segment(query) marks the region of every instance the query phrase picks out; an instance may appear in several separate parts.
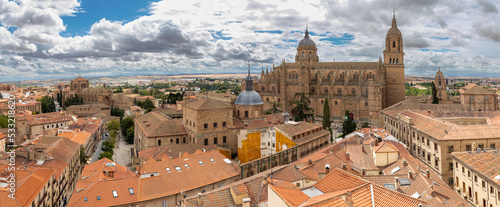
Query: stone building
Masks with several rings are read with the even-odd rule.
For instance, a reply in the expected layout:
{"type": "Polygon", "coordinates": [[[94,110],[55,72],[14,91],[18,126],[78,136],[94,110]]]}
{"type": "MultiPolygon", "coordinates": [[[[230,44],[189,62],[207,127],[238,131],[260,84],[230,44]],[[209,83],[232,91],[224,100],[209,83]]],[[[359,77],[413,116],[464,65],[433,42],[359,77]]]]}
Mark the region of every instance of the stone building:
{"type": "Polygon", "coordinates": [[[470,205],[478,207],[496,207],[500,206],[500,154],[498,149],[496,150],[480,150],[469,152],[458,152],[452,153],[452,156],[455,167],[454,172],[454,182],[455,184],[454,189],[468,201],[470,205]]]}
{"type": "Polygon", "coordinates": [[[111,116],[111,106],[110,106],[103,104],[85,104],[83,105],[73,105],[66,108],[67,113],[70,114],[76,115],[79,117],[89,117],[94,115],[98,113],[102,113],[106,115],[107,116],[111,116]]]}
{"type": "Polygon", "coordinates": [[[463,92],[460,97],[460,101],[462,105],[465,105],[468,111],[498,111],[499,109],[498,98],[495,93],[485,89],[481,86],[476,85],[463,92]]]}
{"type": "Polygon", "coordinates": [[[168,145],[175,145],[192,143],[192,140],[188,139],[188,134],[186,131],[185,127],[182,123],[182,119],[170,119],[165,115],[160,112],[151,112],[134,119],[134,125],[135,131],[134,137],[135,141],[134,142],[135,148],[137,152],[143,150],[154,147],[168,145]]]}
{"type": "Polygon", "coordinates": [[[443,74],[439,69],[437,73],[436,74],[434,83],[437,91],[437,98],[438,98],[440,102],[449,100],[448,99],[447,86],[446,80],[443,74]]]}
{"type": "Polygon", "coordinates": [[[86,104],[96,103],[103,104],[110,106],[112,105],[111,96],[112,98],[112,93],[111,89],[104,87],[101,88],[91,87],[90,86],[89,80],[88,80],[80,76],[71,81],[69,91],[68,88],[62,91],[63,99],[63,105],[65,100],[69,97],[73,97],[76,95],[83,98],[83,99],[86,104]]]}
{"type": "Polygon", "coordinates": [[[324,100],[329,98],[331,117],[338,119],[344,116],[345,110],[349,110],[356,120],[369,120],[373,122],[379,122],[379,111],[386,107],[393,105],[405,99],[404,55],[402,34],[397,27],[395,16],[393,16],[392,25],[386,36],[385,48],[383,52],[384,58],[379,58],[379,62],[320,62],[315,43],[309,37],[309,33],[306,28],[305,37],[298,44],[295,62],[288,63],[283,60],[280,66],[273,66],[272,71],[262,70],[261,79],[253,84],[253,88],[261,95],[264,102],[264,110],[271,109],[273,101],[282,104],[282,111],[294,113],[290,102],[296,93],[305,92],[310,99],[315,116],[322,116],[324,100]]]}
{"type": "Polygon", "coordinates": [[[478,149],[483,149],[487,148],[496,149],[500,144],[500,112],[448,111],[423,109],[419,110],[394,110],[389,108],[382,111],[384,124],[384,128],[396,138],[407,146],[408,151],[440,176],[446,182],[451,186],[453,185],[453,171],[454,167],[451,155],[454,152],[472,151],[478,149]]]}

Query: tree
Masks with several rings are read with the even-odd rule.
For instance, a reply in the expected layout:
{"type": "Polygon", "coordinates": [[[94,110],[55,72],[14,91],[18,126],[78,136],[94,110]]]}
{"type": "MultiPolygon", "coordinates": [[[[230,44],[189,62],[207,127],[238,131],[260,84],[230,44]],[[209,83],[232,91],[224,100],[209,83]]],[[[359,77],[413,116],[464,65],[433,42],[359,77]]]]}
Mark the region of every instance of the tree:
{"type": "Polygon", "coordinates": [[[47,113],[54,112],[56,111],[56,107],[54,101],[54,100],[51,96],[45,95],[47,96],[43,96],[39,101],[41,102],[41,105],[42,113],[47,113]]]}
{"type": "Polygon", "coordinates": [[[432,104],[438,104],[439,102],[438,98],[437,97],[437,90],[435,85],[433,81],[431,85],[432,95],[432,104]]]}
{"type": "Polygon", "coordinates": [[[133,128],[134,126],[134,121],[131,117],[127,117],[127,118],[122,119],[120,123],[120,124],[122,131],[122,135],[125,136],[126,136],[126,130],[130,128],[133,128]]]}
{"type": "Polygon", "coordinates": [[[348,110],[346,110],[344,120],[342,124],[343,128],[343,133],[342,135],[343,139],[347,134],[354,132],[356,129],[356,123],[349,117],[349,113],[350,114],[348,110]]]}
{"type": "Polygon", "coordinates": [[[363,122],[361,126],[361,128],[370,128],[370,126],[368,122],[363,122]]]}
{"type": "Polygon", "coordinates": [[[333,132],[331,128],[331,122],[332,124],[330,113],[329,103],[328,98],[325,98],[325,101],[323,109],[323,122],[322,120],[323,129],[327,129],[330,133],[331,142],[333,142],[333,132]]]}
{"type": "Polygon", "coordinates": [[[103,142],[101,148],[102,151],[107,151],[112,153],[113,155],[113,150],[115,147],[115,145],[111,142],[108,140],[107,140],[103,142]]]}
{"type": "Polygon", "coordinates": [[[111,160],[113,160],[112,157],[113,157],[113,153],[106,151],[102,153],[101,153],[98,159],[107,158],[111,160]]]}
{"type": "Polygon", "coordinates": [[[131,127],[127,129],[125,135],[125,140],[126,140],[128,144],[133,144],[134,142],[134,127],[131,127]]]}
{"type": "Polygon", "coordinates": [[[297,121],[312,119],[313,115],[313,109],[309,107],[310,101],[308,97],[307,99],[305,92],[297,92],[290,103],[295,106],[292,110],[292,115],[294,116],[294,120],[297,121]]]}
{"type": "Polygon", "coordinates": [[[80,163],[83,165],[85,165],[90,157],[86,155],[85,151],[83,147],[81,147],[80,154],[80,163]]]}
{"type": "Polygon", "coordinates": [[[265,111],[264,113],[267,114],[274,114],[283,112],[279,109],[282,105],[281,103],[273,102],[268,102],[272,104],[272,107],[270,109],[265,111]]]}
{"type": "Polygon", "coordinates": [[[8,128],[8,123],[9,117],[5,115],[0,115],[0,128],[8,128]]]}
{"type": "Polygon", "coordinates": [[[111,120],[107,125],[109,131],[114,130],[118,131],[120,127],[120,122],[119,122],[116,120],[111,120]]]}

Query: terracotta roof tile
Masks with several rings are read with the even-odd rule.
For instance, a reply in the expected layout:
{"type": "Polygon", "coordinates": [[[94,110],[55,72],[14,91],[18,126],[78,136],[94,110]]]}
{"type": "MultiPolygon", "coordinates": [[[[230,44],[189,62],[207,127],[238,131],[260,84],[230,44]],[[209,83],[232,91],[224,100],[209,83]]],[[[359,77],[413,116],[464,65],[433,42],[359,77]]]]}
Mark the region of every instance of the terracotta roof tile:
{"type": "Polygon", "coordinates": [[[182,119],[170,119],[157,112],[154,111],[136,118],[135,121],[143,132],[147,137],[154,137],[163,136],[176,135],[187,134],[187,133],[182,123],[182,119]]]}
{"type": "Polygon", "coordinates": [[[198,150],[207,151],[213,151],[218,149],[217,145],[203,145],[192,143],[193,144],[185,145],[170,145],[151,148],[139,151],[139,158],[143,160],[147,160],[150,158],[155,159],[153,160],[161,161],[164,156],[168,157],[177,158],[179,157],[179,153],[183,153],[186,152],[192,154],[196,152],[198,150]]]}
{"type": "Polygon", "coordinates": [[[306,202],[310,197],[305,194],[298,189],[294,188],[288,188],[269,185],[269,188],[273,190],[278,196],[290,206],[298,206],[306,202]]]}
{"type": "Polygon", "coordinates": [[[500,179],[495,179],[495,177],[500,176],[500,153],[498,149],[496,150],[489,150],[466,152],[458,152],[452,153],[452,156],[460,162],[464,163],[470,168],[477,172],[486,177],[493,182],[500,184],[500,179]]]}
{"type": "Polygon", "coordinates": [[[232,109],[232,106],[224,102],[208,98],[204,98],[194,101],[190,102],[185,105],[185,107],[191,108],[197,110],[205,110],[209,109],[213,110],[220,109],[232,109]]]}
{"type": "Polygon", "coordinates": [[[325,193],[350,188],[361,185],[365,184],[367,182],[356,176],[354,175],[346,172],[337,168],[336,168],[332,170],[331,169],[329,174],[328,174],[319,181],[313,186],[317,188],[317,189],[325,193]]]}

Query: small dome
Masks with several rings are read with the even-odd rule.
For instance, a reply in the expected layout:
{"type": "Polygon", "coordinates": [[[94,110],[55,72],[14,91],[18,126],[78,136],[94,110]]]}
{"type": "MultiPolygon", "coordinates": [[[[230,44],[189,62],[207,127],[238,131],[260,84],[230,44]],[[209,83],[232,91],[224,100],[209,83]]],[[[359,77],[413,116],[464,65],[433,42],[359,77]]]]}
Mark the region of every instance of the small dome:
{"type": "Polygon", "coordinates": [[[401,36],[401,34],[400,30],[396,27],[391,27],[388,32],[387,35],[387,36],[392,35],[396,35],[401,36]]]}
{"type": "Polygon", "coordinates": [[[248,91],[244,91],[240,94],[239,95],[235,103],[237,105],[259,105],[263,104],[263,102],[259,94],[255,91],[254,90],[250,91],[246,90],[248,91]]]}
{"type": "Polygon", "coordinates": [[[308,38],[305,38],[303,39],[299,42],[299,46],[312,46],[316,47],[316,46],[313,40],[308,38]]]}

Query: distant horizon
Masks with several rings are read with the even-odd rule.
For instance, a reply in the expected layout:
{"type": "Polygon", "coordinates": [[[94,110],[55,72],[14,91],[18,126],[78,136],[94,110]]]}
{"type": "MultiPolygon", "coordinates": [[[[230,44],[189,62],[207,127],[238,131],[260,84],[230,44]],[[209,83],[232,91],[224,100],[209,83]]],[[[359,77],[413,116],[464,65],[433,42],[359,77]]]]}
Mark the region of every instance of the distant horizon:
{"type": "MultiPolygon", "coordinates": [[[[247,72],[233,72],[223,73],[217,72],[215,73],[182,73],[160,74],[145,74],[123,75],[115,75],[93,76],[77,75],[69,77],[52,78],[44,79],[17,80],[13,81],[0,81],[0,85],[1,84],[30,81],[40,81],[59,80],[64,81],[71,80],[79,76],[89,79],[103,78],[124,77],[129,77],[146,76],[144,77],[153,76],[166,76],[164,77],[173,76],[181,76],[198,75],[196,76],[203,75],[215,75],[219,74],[226,75],[241,75],[243,76],[247,74],[247,72]]],[[[500,77],[492,77],[470,76],[452,76],[444,74],[445,78],[473,78],[496,79],[500,79],[500,77]]],[[[436,75],[421,75],[405,74],[405,77],[433,77],[436,75]]],[[[262,75],[260,70],[257,74],[255,71],[251,71],[251,76],[258,76],[262,75]]],[[[25,84],[27,83],[22,83],[25,84]]]]}

